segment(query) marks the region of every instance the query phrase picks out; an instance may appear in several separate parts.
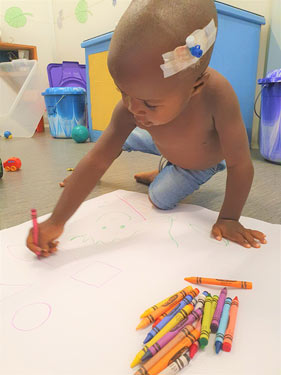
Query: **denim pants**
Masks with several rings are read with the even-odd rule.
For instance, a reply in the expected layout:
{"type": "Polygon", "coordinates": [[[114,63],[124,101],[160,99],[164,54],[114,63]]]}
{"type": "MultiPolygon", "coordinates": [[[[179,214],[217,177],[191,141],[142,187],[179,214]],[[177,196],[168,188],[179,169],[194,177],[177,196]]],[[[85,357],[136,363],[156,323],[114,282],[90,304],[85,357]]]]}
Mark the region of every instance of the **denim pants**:
{"type": "MultiPolygon", "coordinates": [[[[169,162],[166,165],[155,178],[149,187],[149,196],[152,202],[159,208],[165,210],[171,209],[175,207],[179,201],[191,194],[218,172],[223,170],[226,168],[225,161],[222,161],[215,166],[205,170],[191,170],[182,168],[169,162]]],[[[121,149],[128,152],[133,151],[138,151],[161,156],[161,154],[155,145],[150,134],[145,130],[136,127],[133,132],[129,136],[121,149]]]]}

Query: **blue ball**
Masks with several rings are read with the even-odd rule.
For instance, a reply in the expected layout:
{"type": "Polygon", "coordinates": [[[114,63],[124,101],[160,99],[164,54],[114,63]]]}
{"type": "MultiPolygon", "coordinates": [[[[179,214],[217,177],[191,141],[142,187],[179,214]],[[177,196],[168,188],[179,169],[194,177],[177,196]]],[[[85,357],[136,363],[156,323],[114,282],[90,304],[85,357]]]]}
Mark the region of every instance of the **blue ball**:
{"type": "Polygon", "coordinates": [[[12,133],[9,131],[5,131],[4,133],[4,137],[8,139],[11,135],[12,137],[12,133]]]}
{"type": "Polygon", "coordinates": [[[78,125],[73,128],[72,133],[71,135],[74,140],[78,143],[82,143],[86,141],[88,139],[89,135],[88,129],[84,126],[82,126],[78,125]]]}

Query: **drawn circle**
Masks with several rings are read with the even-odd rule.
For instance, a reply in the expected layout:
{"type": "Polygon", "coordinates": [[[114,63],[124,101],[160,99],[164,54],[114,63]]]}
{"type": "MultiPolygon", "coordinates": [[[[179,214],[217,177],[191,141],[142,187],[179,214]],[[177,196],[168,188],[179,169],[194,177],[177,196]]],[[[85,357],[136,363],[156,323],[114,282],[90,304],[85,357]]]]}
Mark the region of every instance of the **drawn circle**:
{"type": "Polygon", "coordinates": [[[14,328],[20,331],[31,331],[40,327],[48,320],[51,314],[51,308],[50,304],[38,302],[40,303],[35,303],[23,306],[15,312],[11,323],[14,328]]]}

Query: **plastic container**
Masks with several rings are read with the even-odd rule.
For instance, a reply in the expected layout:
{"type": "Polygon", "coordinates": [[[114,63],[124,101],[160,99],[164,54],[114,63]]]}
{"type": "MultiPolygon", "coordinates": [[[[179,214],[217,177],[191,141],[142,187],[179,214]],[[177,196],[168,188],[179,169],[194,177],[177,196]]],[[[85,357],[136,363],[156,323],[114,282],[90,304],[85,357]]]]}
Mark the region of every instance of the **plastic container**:
{"type": "Polygon", "coordinates": [[[262,85],[261,98],[261,116],[259,140],[261,155],[267,160],[281,164],[281,69],[268,73],[266,77],[258,80],[258,83],[262,85]]]}
{"type": "Polygon", "coordinates": [[[47,70],[49,83],[50,87],[83,87],[86,91],[86,65],[79,64],[78,62],[67,61],[63,61],[63,63],[61,64],[52,63],[47,66],[47,70]]]}
{"type": "Polygon", "coordinates": [[[71,134],[74,127],[78,125],[86,126],[86,93],[85,89],[78,87],[53,87],[45,90],[42,94],[44,96],[48,117],[51,135],[55,138],[71,138],[71,134]]]}
{"type": "Polygon", "coordinates": [[[44,112],[44,102],[41,93],[45,85],[39,70],[37,61],[21,59],[8,62],[0,63],[0,133],[2,136],[5,131],[10,131],[13,137],[31,137],[34,133],[39,122],[44,112]]]}

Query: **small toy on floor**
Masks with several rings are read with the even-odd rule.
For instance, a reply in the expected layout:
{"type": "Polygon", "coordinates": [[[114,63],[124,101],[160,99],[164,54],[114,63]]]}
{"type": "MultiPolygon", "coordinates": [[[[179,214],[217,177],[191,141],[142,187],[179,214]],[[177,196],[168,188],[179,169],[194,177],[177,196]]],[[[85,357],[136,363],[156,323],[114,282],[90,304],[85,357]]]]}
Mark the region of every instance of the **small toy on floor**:
{"type": "Polygon", "coordinates": [[[84,126],[82,126],[78,125],[80,126],[75,126],[72,131],[71,137],[78,143],[82,143],[86,141],[88,139],[89,135],[88,129],[84,126]]]}
{"type": "Polygon", "coordinates": [[[12,133],[9,131],[5,131],[4,133],[4,137],[7,139],[12,139],[12,133]]]}
{"type": "Polygon", "coordinates": [[[13,172],[19,170],[21,168],[21,164],[22,164],[20,159],[16,157],[12,157],[12,158],[7,159],[3,164],[5,171],[9,172],[9,171],[13,172]]]}

